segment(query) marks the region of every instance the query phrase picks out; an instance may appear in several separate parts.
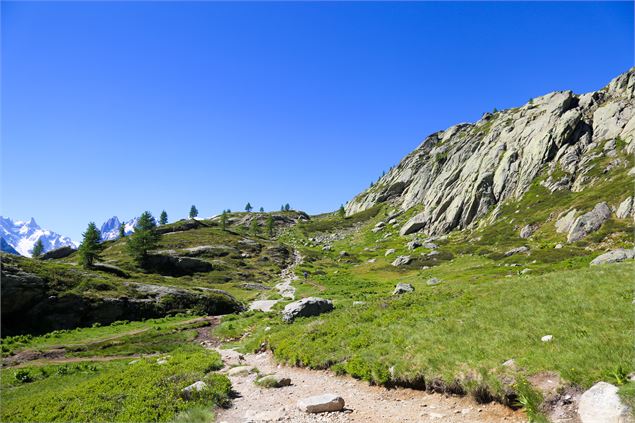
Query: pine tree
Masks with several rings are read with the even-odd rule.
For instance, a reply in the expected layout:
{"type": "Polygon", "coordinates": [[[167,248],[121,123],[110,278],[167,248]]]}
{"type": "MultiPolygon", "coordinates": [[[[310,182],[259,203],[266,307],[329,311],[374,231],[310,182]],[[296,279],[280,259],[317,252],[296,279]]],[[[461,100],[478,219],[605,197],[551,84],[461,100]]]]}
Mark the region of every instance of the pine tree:
{"type": "Polygon", "coordinates": [[[250,230],[252,234],[252,235],[256,236],[259,232],[259,228],[257,219],[253,218],[250,224],[250,230]]]}
{"type": "Polygon", "coordinates": [[[253,208],[249,202],[248,202],[245,207],[245,211],[250,212],[251,212],[251,211],[253,208]]]}
{"type": "Polygon", "coordinates": [[[145,266],[149,251],[155,249],[158,245],[161,236],[156,231],[156,221],[150,212],[146,211],[140,217],[131,236],[128,237],[127,244],[128,251],[139,266],[145,266]]]}
{"type": "Polygon", "coordinates": [[[338,210],[338,215],[343,218],[345,217],[346,213],[343,205],[342,204],[338,210]]]}
{"type": "Polygon", "coordinates": [[[222,215],[221,213],[221,218],[220,218],[222,230],[224,231],[226,230],[227,222],[227,211],[223,211],[222,215]]]}
{"type": "Polygon", "coordinates": [[[266,226],[269,237],[273,237],[274,231],[274,221],[272,216],[270,215],[269,215],[266,222],[266,226]]]}
{"type": "Polygon", "coordinates": [[[260,207],[259,212],[264,213],[264,208],[262,207],[260,207]]]}
{"type": "Polygon", "coordinates": [[[284,207],[284,208],[285,211],[289,211],[291,207],[290,207],[289,203],[286,203],[284,207]]]}
{"type": "Polygon", "coordinates": [[[100,254],[104,246],[100,243],[101,235],[94,222],[90,222],[86,231],[83,235],[83,239],[78,251],[82,265],[86,268],[90,268],[96,260],[100,258],[100,254]]]}
{"type": "Polygon", "coordinates": [[[164,210],[163,210],[160,215],[159,222],[160,225],[164,225],[168,223],[168,216],[166,211],[164,210]]]}
{"type": "Polygon", "coordinates": [[[198,216],[198,211],[195,205],[192,205],[189,214],[189,218],[192,219],[198,216]]]}
{"type": "Polygon", "coordinates": [[[44,247],[41,238],[39,238],[36,242],[33,248],[32,253],[32,257],[35,258],[39,258],[43,253],[44,247]]]}
{"type": "Polygon", "coordinates": [[[284,205],[281,205],[280,210],[280,211],[284,211],[284,205]]]}
{"type": "Polygon", "coordinates": [[[124,238],[126,236],[125,231],[125,223],[121,223],[119,227],[119,238],[124,238]]]}

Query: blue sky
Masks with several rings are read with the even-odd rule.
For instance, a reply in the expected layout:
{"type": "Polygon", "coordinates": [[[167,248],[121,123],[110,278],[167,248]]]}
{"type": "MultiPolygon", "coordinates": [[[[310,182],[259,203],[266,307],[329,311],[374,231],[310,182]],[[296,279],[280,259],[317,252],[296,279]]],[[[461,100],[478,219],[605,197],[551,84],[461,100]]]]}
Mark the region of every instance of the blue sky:
{"type": "Polygon", "coordinates": [[[584,92],[598,89],[633,65],[633,3],[499,3],[275,3],[153,2],[2,2],[2,215],[24,219],[33,216],[42,225],[78,240],[88,221],[100,223],[114,214],[127,219],[149,209],[156,215],[165,208],[172,220],[185,216],[193,203],[205,217],[227,208],[241,211],[247,201],[256,207],[278,209],[283,202],[312,213],[334,210],[368,185],[433,132],[459,122],[477,120],[484,111],[517,106],[548,91],[568,89],[584,92]]]}

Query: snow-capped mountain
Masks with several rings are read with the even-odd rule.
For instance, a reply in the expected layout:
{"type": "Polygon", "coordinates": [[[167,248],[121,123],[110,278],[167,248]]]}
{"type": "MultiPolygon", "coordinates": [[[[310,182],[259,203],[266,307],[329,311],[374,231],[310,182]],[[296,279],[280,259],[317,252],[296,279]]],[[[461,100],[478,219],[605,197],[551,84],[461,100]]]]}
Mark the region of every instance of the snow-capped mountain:
{"type": "Polygon", "coordinates": [[[11,245],[9,245],[5,239],[0,237],[0,251],[3,252],[16,255],[20,255],[19,254],[11,245]]]}
{"type": "MultiPolygon", "coordinates": [[[[103,241],[109,240],[113,240],[119,238],[119,229],[121,222],[116,215],[112,217],[103,223],[100,229],[101,235],[103,241]]],[[[139,218],[134,218],[124,223],[125,227],[125,234],[128,235],[134,232],[134,228],[139,218]]]]}
{"type": "Polygon", "coordinates": [[[44,252],[64,246],[70,246],[77,249],[78,244],[70,239],[49,230],[43,229],[37,224],[33,218],[28,221],[20,221],[0,216],[0,236],[4,241],[21,255],[26,256],[31,256],[32,249],[38,239],[41,239],[44,247],[44,252]]]}

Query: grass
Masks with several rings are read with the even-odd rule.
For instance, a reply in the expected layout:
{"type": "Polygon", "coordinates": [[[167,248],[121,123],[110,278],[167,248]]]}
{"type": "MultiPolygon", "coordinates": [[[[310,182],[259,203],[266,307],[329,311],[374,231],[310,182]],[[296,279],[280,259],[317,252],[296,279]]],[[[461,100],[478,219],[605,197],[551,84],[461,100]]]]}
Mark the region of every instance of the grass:
{"type": "Polygon", "coordinates": [[[199,348],[184,348],[172,352],[166,364],[160,366],[155,358],[142,359],[133,364],[128,364],[129,360],[114,362],[48,366],[35,368],[11,369],[2,370],[2,421],[99,421],[126,422],[171,421],[177,414],[195,406],[204,406],[210,408],[228,403],[230,383],[226,377],[213,372],[222,366],[219,355],[199,348]],[[182,389],[198,380],[204,380],[209,386],[190,400],[185,400],[180,393],[182,389]],[[13,376],[17,372],[29,372],[32,376],[32,382],[22,382],[13,376]]]}

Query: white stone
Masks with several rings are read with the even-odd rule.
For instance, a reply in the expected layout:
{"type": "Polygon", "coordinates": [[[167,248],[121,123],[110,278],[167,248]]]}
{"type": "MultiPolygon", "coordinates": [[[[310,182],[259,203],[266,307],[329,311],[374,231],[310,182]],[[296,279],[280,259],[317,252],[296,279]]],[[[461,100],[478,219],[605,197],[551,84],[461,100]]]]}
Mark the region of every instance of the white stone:
{"type": "Polygon", "coordinates": [[[323,394],[302,399],[298,401],[297,405],[300,410],[309,413],[316,413],[340,411],[344,408],[345,402],[343,398],[334,394],[323,394]]]}
{"type": "Polygon", "coordinates": [[[546,335],[541,338],[542,343],[543,342],[551,342],[553,339],[553,335],[546,335]]]}
{"type": "Polygon", "coordinates": [[[618,388],[611,384],[604,382],[598,382],[580,396],[578,407],[578,414],[582,423],[628,423],[633,422],[633,418],[630,416],[629,407],[623,404],[618,394],[618,388]]]}

